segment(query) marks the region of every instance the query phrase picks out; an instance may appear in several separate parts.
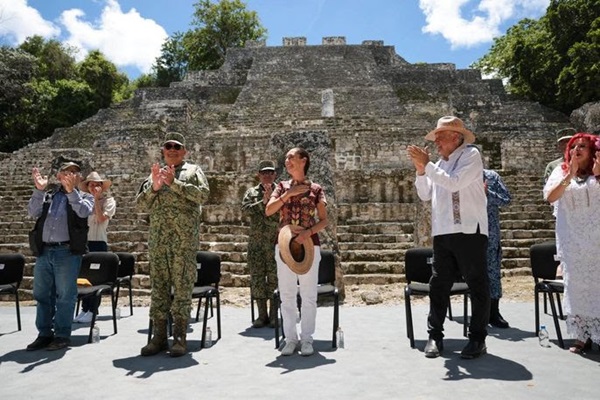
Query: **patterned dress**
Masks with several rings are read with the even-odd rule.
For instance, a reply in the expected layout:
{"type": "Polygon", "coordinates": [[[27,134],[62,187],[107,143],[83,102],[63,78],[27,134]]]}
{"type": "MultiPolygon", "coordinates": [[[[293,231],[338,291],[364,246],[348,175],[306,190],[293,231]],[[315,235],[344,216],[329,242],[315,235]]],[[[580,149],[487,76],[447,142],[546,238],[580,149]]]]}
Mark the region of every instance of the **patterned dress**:
{"type": "Polygon", "coordinates": [[[501,274],[501,263],[502,257],[501,238],[499,214],[499,207],[507,205],[511,202],[511,195],[499,175],[493,170],[483,169],[483,178],[487,185],[487,203],[488,225],[488,239],[487,262],[488,274],[490,286],[490,295],[491,299],[498,299],[502,297],[501,274]]]}
{"type": "MultiPolygon", "coordinates": [[[[567,331],[575,338],[584,341],[590,338],[596,343],[600,343],[600,269],[597,264],[600,259],[600,223],[600,185],[593,175],[584,180],[572,179],[561,197],[554,203],[556,207],[556,238],[560,245],[557,250],[563,266],[563,275],[565,290],[563,305],[567,318],[567,331]]],[[[551,174],[544,188],[544,197],[546,198],[550,190],[563,180],[565,175],[559,165],[551,174]]]]}

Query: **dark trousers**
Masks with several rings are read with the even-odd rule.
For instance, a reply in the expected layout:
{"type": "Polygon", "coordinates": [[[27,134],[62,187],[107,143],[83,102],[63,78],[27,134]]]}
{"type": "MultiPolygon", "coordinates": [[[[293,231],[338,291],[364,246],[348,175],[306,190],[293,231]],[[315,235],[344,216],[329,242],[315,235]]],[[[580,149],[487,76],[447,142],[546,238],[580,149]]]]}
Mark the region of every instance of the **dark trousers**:
{"type": "MultiPolygon", "coordinates": [[[[82,299],[82,311],[97,311],[99,305],[94,297],[87,297],[82,299]]],[[[106,242],[102,241],[88,241],[88,248],[90,252],[104,252],[108,251],[108,247],[106,242]]]]}
{"type": "Polygon", "coordinates": [[[430,310],[428,318],[428,329],[429,337],[438,340],[443,338],[443,324],[447,313],[450,291],[453,284],[461,275],[469,287],[472,310],[469,329],[469,339],[482,342],[486,338],[490,309],[490,300],[489,283],[487,271],[487,236],[479,233],[471,234],[458,233],[437,236],[433,237],[433,249],[434,259],[432,276],[430,280],[430,310]]]}

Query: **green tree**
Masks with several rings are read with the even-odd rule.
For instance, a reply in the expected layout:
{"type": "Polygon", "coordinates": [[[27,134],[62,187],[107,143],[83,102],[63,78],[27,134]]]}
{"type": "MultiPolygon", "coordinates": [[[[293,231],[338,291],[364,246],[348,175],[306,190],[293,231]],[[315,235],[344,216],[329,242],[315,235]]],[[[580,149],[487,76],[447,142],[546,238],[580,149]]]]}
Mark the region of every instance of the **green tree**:
{"type": "Polygon", "coordinates": [[[195,10],[192,23],[193,28],[184,33],[176,33],[163,44],[161,56],[157,59],[154,69],[158,84],[165,87],[171,82],[181,80],[188,70],[208,70],[217,69],[224,63],[226,48],[237,47],[243,47],[248,40],[265,39],[267,31],[260,23],[257,12],[247,10],[246,4],[239,0],[222,0],[215,3],[208,0],[201,0],[194,4],[195,10]]]}
{"type": "Polygon", "coordinates": [[[89,53],[84,60],[80,63],[78,72],[81,79],[88,84],[92,90],[94,98],[94,103],[97,109],[109,107],[115,97],[124,90],[125,90],[129,82],[127,76],[119,72],[114,64],[106,59],[100,51],[94,50],[89,53]]]}
{"type": "Polygon", "coordinates": [[[47,79],[52,82],[62,79],[74,79],[76,76],[76,62],[74,56],[77,51],[73,48],[65,45],[55,40],[50,40],[46,41],[43,37],[37,35],[27,38],[18,48],[36,57],[38,64],[38,77],[47,79]]]}
{"type": "Polygon", "coordinates": [[[494,75],[505,80],[509,92],[557,109],[567,113],[587,102],[600,99],[600,7],[598,0],[551,0],[546,14],[537,21],[526,19],[511,27],[504,36],[495,39],[490,52],[473,64],[473,68],[480,68],[484,73],[494,75]]]}

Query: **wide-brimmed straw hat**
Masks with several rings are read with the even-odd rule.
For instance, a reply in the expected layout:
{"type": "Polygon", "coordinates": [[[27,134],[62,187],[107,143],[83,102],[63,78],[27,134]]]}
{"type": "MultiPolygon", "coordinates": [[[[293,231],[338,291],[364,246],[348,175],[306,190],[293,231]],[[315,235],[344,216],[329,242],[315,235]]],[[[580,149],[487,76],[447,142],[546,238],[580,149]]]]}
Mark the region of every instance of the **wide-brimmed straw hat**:
{"type": "Polygon", "coordinates": [[[287,266],[295,273],[299,275],[306,274],[311,268],[314,258],[314,245],[311,237],[309,237],[307,245],[298,245],[292,240],[295,236],[291,229],[291,225],[286,225],[279,231],[278,241],[280,256],[287,266]]]}
{"type": "Polygon", "coordinates": [[[112,183],[110,180],[106,179],[102,179],[100,175],[96,172],[94,171],[87,176],[85,180],[80,183],[80,190],[87,192],[89,192],[88,188],[87,186],[89,182],[100,182],[102,185],[103,192],[105,192],[110,187],[112,183]]]}
{"type": "Polygon", "coordinates": [[[435,134],[442,131],[452,131],[457,132],[462,134],[464,138],[464,142],[468,144],[475,142],[475,137],[474,133],[469,130],[465,128],[464,123],[460,118],[453,116],[444,116],[439,119],[437,123],[437,127],[426,135],[424,139],[431,141],[435,141],[435,134]]]}

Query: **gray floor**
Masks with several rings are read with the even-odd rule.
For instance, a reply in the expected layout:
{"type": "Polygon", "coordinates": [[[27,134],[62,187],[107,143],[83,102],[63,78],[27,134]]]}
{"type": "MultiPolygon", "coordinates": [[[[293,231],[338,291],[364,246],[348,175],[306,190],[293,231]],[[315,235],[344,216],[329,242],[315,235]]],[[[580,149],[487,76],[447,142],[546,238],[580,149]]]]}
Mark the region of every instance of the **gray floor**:
{"type": "MultiPolygon", "coordinates": [[[[542,348],[533,334],[533,303],[502,304],[502,313],[513,326],[507,330],[491,329],[487,342],[489,354],[475,360],[462,360],[458,355],[465,343],[460,322],[446,322],[445,353],[438,359],[425,359],[422,350],[426,339],[425,324],[427,305],[414,306],[417,348],[411,350],[406,334],[404,305],[384,306],[342,307],[340,322],[345,334],[346,349],[331,350],[332,307],[319,307],[315,343],[316,353],[310,357],[293,356],[283,357],[275,350],[272,329],[249,329],[250,313],[248,309],[222,307],[223,338],[211,348],[199,350],[201,323],[192,323],[189,338],[190,355],[174,359],[165,354],[144,358],[138,355],[146,340],[148,308],[135,308],[133,317],[128,317],[128,309],[123,307],[117,335],[112,335],[112,324],[106,315],[108,308],[101,308],[103,316],[99,323],[102,339],[99,344],[86,344],[89,325],[74,325],[72,345],[68,350],[51,352],[44,350],[27,352],[23,349],[35,338],[35,307],[22,307],[23,331],[17,331],[14,307],[4,302],[0,308],[0,398],[65,399],[142,398],[271,399],[348,398],[385,399],[500,398],[505,399],[598,399],[600,355],[597,348],[582,357],[557,347],[556,334],[549,316],[541,317],[550,332],[552,348],[542,348]]],[[[210,320],[209,324],[216,336],[216,320],[210,320]]]]}

